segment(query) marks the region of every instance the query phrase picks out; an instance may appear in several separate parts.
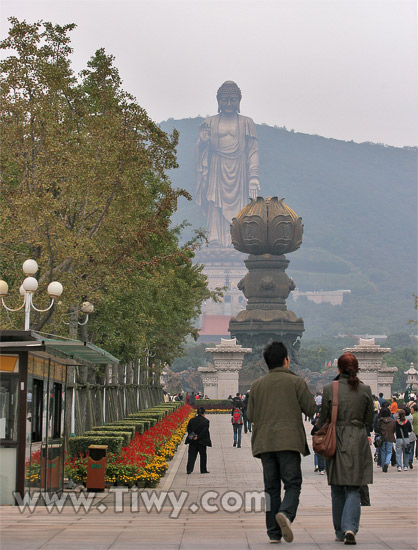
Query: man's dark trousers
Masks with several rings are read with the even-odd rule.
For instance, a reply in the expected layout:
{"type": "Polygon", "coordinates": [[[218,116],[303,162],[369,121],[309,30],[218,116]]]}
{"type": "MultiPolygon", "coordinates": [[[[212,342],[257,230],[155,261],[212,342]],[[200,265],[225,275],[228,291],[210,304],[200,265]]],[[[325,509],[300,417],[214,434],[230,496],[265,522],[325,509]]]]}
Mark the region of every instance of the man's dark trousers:
{"type": "Polygon", "coordinates": [[[296,516],[302,484],[301,459],[300,453],[295,451],[280,451],[276,452],[267,452],[260,455],[263,467],[263,472],[265,491],[270,496],[270,508],[268,511],[268,500],[266,503],[266,521],[267,533],[270,539],[279,539],[282,537],[280,528],[277,523],[275,517],[278,512],[284,513],[288,519],[292,522],[296,516]],[[282,501],[281,497],[281,482],[283,482],[284,488],[284,497],[282,501]]]}
{"type": "Polygon", "coordinates": [[[186,469],[187,473],[193,472],[194,467],[196,459],[198,454],[200,454],[200,472],[204,474],[207,470],[207,446],[196,442],[191,442],[189,445],[188,456],[188,460],[186,469]]]}

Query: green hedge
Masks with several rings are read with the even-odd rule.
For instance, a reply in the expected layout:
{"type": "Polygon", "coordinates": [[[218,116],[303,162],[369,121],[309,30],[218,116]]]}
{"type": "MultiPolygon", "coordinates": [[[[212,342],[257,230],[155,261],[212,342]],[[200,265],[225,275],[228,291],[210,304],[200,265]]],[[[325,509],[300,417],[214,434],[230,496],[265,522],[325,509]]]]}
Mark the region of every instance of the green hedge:
{"type": "Polygon", "coordinates": [[[112,431],[113,432],[128,432],[131,434],[131,438],[135,437],[136,430],[134,425],[127,424],[121,425],[116,425],[108,424],[106,425],[93,427],[89,432],[86,432],[82,435],[86,435],[86,433],[97,432],[104,432],[102,431],[108,432],[112,431]]]}
{"type": "Polygon", "coordinates": [[[118,421],[116,421],[110,424],[107,424],[107,426],[115,426],[120,427],[127,426],[134,427],[136,432],[143,434],[145,430],[149,429],[150,425],[150,422],[142,419],[140,421],[133,419],[126,418],[126,419],[118,421]]]}
{"type": "Polygon", "coordinates": [[[124,439],[120,436],[97,436],[94,434],[89,436],[79,436],[73,437],[68,440],[69,448],[69,453],[72,458],[84,454],[88,454],[88,447],[91,445],[108,445],[108,452],[111,452],[115,454],[119,454],[122,448],[124,439]]]}
{"type": "Polygon", "coordinates": [[[134,416],[132,417],[128,417],[127,420],[135,421],[139,421],[140,422],[145,421],[145,420],[150,422],[150,426],[154,426],[160,419],[155,416],[134,416]]]}
{"type": "Polygon", "coordinates": [[[139,412],[128,416],[128,418],[156,418],[157,420],[161,420],[165,415],[164,411],[145,411],[143,412],[139,412]]]}
{"type": "Polygon", "coordinates": [[[128,445],[132,439],[132,431],[109,431],[103,430],[105,431],[89,431],[84,433],[83,436],[88,437],[119,437],[123,438],[123,442],[122,446],[124,447],[128,445]]]}
{"type": "Polygon", "coordinates": [[[137,430],[141,433],[142,433],[146,430],[147,430],[153,425],[149,419],[142,419],[126,418],[126,419],[118,421],[113,422],[111,425],[120,426],[126,425],[130,425],[135,426],[137,430]]]}

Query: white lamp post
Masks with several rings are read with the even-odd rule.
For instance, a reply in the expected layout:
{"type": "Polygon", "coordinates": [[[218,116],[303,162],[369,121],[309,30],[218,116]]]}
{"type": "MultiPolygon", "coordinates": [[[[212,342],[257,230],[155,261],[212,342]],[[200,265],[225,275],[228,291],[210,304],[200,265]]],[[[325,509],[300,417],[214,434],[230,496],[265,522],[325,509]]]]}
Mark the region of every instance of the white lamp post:
{"type": "Polygon", "coordinates": [[[26,277],[20,288],[20,293],[23,298],[23,302],[21,306],[15,309],[10,308],[4,303],[4,298],[8,293],[8,284],[4,281],[0,279],[0,295],[2,304],[7,311],[15,312],[25,308],[25,331],[30,330],[30,314],[31,308],[39,312],[45,312],[52,308],[56,297],[57,298],[63,293],[63,285],[55,280],[48,285],[47,292],[51,299],[51,302],[48,308],[44,309],[38,309],[33,303],[33,295],[36,291],[38,287],[38,282],[33,276],[38,270],[38,263],[34,260],[30,259],[23,262],[23,272],[25,273],[26,277]]]}
{"type": "MultiPolygon", "coordinates": [[[[89,302],[83,302],[81,308],[82,314],[83,312],[86,316],[84,322],[77,321],[78,325],[82,326],[86,325],[89,319],[89,314],[91,314],[94,310],[94,305],[89,302]]],[[[65,321],[63,321],[65,325],[70,325],[70,323],[65,321]]]]}

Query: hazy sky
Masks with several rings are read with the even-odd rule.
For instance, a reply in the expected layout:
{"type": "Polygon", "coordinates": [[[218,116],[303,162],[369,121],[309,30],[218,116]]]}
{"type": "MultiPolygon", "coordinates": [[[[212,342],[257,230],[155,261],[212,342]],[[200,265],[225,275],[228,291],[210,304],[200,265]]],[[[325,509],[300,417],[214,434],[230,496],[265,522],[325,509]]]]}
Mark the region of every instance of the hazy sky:
{"type": "Polygon", "coordinates": [[[115,56],[125,89],[134,95],[155,121],[217,113],[216,92],[223,80],[235,80],[242,90],[241,113],[250,116],[258,123],[281,126],[301,132],[346,140],[379,142],[398,146],[417,145],[417,25],[416,0],[27,0],[1,0],[1,36],[5,37],[9,25],[6,18],[12,15],[30,22],[41,19],[61,24],[75,22],[78,28],[72,32],[73,67],[78,73],[95,50],[102,47],[115,56]]]}

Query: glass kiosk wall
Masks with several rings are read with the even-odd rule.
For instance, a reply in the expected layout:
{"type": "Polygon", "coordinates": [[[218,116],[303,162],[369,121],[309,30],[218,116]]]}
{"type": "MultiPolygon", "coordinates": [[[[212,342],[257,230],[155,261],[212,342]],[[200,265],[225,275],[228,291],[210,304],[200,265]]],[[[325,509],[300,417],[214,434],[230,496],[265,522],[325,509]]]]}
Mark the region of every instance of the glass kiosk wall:
{"type": "Polygon", "coordinates": [[[51,358],[46,358],[29,353],[28,362],[26,425],[25,480],[25,489],[31,492],[35,490],[47,491],[48,493],[61,492],[63,487],[64,463],[64,422],[65,400],[65,385],[66,367],[51,358]]]}
{"type": "Polygon", "coordinates": [[[15,505],[14,491],[18,491],[58,493],[63,490],[64,466],[64,428],[66,365],[47,353],[18,352],[20,353],[0,354],[0,505],[15,505]]]}

